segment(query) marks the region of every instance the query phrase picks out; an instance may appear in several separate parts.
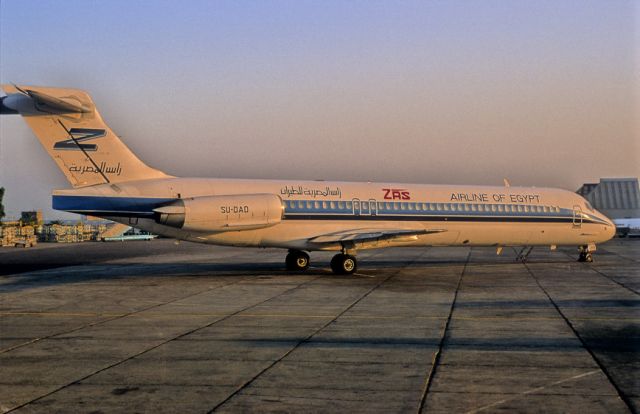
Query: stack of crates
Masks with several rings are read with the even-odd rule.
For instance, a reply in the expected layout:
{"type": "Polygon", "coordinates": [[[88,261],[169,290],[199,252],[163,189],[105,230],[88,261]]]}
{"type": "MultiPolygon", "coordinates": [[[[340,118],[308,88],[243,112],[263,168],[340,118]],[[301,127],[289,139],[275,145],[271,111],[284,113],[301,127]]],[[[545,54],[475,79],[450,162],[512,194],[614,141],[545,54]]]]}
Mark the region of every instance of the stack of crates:
{"type": "Polygon", "coordinates": [[[29,236],[33,236],[35,235],[35,231],[34,227],[29,225],[30,226],[26,226],[18,227],[18,232],[20,236],[29,237],[29,236]]]}
{"type": "Polygon", "coordinates": [[[16,235],[16,231],[17,227],[15,226],[3,226],[3,227],[0,228],[1,233],[2,231],[1,245],[2,247],[13,246],[15,245],[14,240],[16,235]]]}
{"type": "Polygon", "coordinates": [[[0,228],[1,234],[0,243],[2,247],[15,247],[20,246],[29,247],[37,245],[37,239],[35,235],[35,231],[33,226],[4,226],[0,228]]]}
{"type": "Polygon", "coordinates": [[[97,235],[104,231],[105,231],[107,226],[104,224],[95,225],[91,224],[85,224],[80,222],[74,225],[48,224],[41,227],[38,232],[40,241],[48,242],[71,243],[83,242],[86,241],[97,240],[97,235]]]}

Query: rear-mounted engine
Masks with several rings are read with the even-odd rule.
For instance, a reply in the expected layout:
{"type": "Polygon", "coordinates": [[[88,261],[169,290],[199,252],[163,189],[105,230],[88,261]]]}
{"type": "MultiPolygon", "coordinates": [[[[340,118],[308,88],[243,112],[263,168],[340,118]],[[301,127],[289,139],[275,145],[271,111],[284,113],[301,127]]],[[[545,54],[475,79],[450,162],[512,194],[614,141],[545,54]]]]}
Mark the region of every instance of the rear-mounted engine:
{"type": "Polygon", "coordinates": [[[154,209],[157,223],[189,231],[200,232],[221,232],[259,229],[273,226],[281,222],[284,211],[283,201],[277,195],[269,194],[250,194],[247,195],[210,196],[181,199],[164,206],[154,209]]]}

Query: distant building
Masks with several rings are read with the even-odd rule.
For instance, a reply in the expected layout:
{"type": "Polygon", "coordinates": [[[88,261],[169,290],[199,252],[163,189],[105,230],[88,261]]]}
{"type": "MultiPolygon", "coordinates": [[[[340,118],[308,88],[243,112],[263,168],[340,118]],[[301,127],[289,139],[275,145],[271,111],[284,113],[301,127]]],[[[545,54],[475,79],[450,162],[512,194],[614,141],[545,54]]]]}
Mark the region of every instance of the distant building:
{"type": "Polygon", "coordinates": [[[602,178],[599,183],[586,183],[576,192],[584,197],[597,209],[613,220],[616,225],[618,235],[622,237],[627,236],[640,237],[640,188],[638,178],[602,178]]]}
{"type": "Polygon", "coordinates": [[[25,211],[21,212],[21,220],[24,224],[31,225],[35,225],[35,226],[44,224],[43,223],[43,215],[41,210],[37,210],[39,211],[25,211]]]}
{"type": "Polygon", "coordinates": [[[599,183],[586,183],[576,192],[584,197],[597,209],[612,219],[631,219],[640,218],[640,188],[638,178],[602,178],[599,183]]]}

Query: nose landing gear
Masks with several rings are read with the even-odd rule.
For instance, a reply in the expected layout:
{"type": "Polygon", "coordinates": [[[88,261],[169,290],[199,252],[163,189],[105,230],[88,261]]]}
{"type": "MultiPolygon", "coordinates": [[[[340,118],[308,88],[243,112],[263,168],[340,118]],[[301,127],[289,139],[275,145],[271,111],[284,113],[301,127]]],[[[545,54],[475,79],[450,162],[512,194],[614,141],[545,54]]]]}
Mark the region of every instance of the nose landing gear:
{"type": "Polygon", "coordinates": [[[579,255],[578,262],[586,262],[590,263],[593,262],[592,251],[596,249],[594,245],[592,250],[591,246],[590,246],[580,246],[579,249],[579,255]]]}

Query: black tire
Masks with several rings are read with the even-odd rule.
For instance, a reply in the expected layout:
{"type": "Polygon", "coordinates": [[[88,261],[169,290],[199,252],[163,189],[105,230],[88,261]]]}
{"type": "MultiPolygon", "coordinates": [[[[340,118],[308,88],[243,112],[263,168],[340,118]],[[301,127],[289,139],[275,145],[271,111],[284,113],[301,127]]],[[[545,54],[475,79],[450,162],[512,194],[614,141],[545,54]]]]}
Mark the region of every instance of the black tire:
{"type": "Polygon", "coordinates": [[[308,254],[304,252],[300,251],[290,251],[287,255],[285,261],[287,270],[302,271],[308,269],[310,262],[310,258],[308,254]]]}
{"type": "Polygon", "coordinates": [[[339,274],[354,274],[357,270],[357,261],[355,257],[350,255],[344,254],[337,254],[332,258],[331,263],[331,268],[334,273],[339,274]]]}
{"type": "Polygon", "coordinates": [[[339,274],[341,273],[340,268],[340,263],[342,260],[342,256],[345,256],[342,254],[337,254],[331,259],[330,266],[334,274],[339,274]]]}

